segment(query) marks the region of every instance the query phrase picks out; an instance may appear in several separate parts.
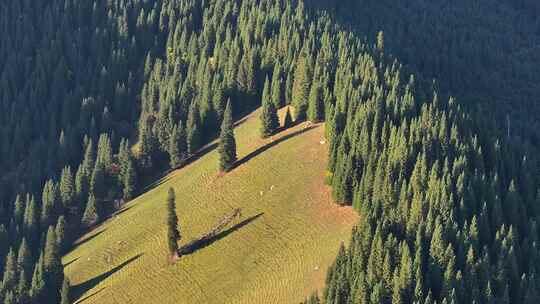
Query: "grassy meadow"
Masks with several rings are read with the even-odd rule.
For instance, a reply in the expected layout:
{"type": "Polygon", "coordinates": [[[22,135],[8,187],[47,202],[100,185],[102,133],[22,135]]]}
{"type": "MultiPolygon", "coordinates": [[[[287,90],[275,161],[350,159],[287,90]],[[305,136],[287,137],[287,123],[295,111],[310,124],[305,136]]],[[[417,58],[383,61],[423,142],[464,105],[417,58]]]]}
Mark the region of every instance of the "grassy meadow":
{"type": "Polygon", "coordinates": [[[62,259],[78,303],[298,303],[313,291],[323,287],[326,269],[334,259],[340,242],[348,240],[351,229],[358,219],[351,208],[339,207],[332,203],[329,189],[323,182],[327,156],[327,144],[324,140],[324,126],[300,124],[264,140],[259,137],[258,110],[239,123],[235,131],[237,141],[239,164],[233,171],[225,175],[218,174],[218,151],[214,148],[199,159],[181,169],[172,172],[151,186],[146,192],[129,203],[116,215],[83,237],[77,246],[62,259]],[[207,245],[181,257],[177,263],[171,265],[167,257],[166,220],[166,195],[169,187],[175,188],[178,217],[182,236],[181,245],[207,231],[226,214],[237,208],[242,208],[242,217],[230,224],[207,245]]]}

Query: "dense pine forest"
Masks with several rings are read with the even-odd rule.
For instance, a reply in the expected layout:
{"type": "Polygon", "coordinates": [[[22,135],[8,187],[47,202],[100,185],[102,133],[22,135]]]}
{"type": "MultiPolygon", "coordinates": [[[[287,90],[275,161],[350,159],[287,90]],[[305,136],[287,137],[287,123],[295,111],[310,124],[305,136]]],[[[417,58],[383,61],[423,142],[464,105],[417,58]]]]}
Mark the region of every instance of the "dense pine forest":
{"type": "Polygon", "coordinates": [[[81,233],[104,220],[123,202],[131,199],[164,170],[181,167],[219,135],[229,152],[223,154],[221,171],[228,171],[234,164],[232,121],[263,105],[261,137],[269,137],[280,126],[274,111],[287,105],[293,106],[293,120],[325,121],[330,157],[326,179],[338,204],[351,205],[362,215],[349,244],[343,245],[327,275],[326,288],[306,301],[313,303],[539,303],[540,299],[540,226],[539,106],[540,78],[537,68],[540,40],[539,6],[533,1],[408,1],[404,3],[394,1],[210,0],[111,0],[105,1],[39,0],[0,2],[0,237],[1,301],[7,303],[70,303],[69,281],[64,278],[60,257],[81,233]]]}

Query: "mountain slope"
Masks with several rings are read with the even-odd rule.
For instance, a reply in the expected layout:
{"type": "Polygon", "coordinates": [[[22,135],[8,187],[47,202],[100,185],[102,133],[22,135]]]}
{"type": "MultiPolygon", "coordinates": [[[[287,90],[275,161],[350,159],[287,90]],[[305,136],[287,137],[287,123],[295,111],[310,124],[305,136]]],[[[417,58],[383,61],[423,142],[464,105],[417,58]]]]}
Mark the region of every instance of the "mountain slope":
{"type": "Polygon", "coordinates": [[[90,303],[282,303],[299,302],[312,291],[322,288],[326,269],[332,261],[340,242],[348,239],[357,215],[349,208],[340,208],[331,202],[329,188],[323,184],[327,145],[322,143],[325,126],[300,124],[267,140],[258,139],[258,110],[235,129],[238,146],[239,166],[226,176],[217,174],[218,158],[217,150],[212,151],[193,163],[168,175],[155,187],[128,204],[122,212],[83,238],[80,245],[64,257],[65,271],[73,286],[73,291],[79,302],[90,303]],[[230,225],[220,237],[209,245],[181,258],[175,265],[168,265],[167,255],[165,215],[166,209],[165,199],[168,187],[176,189],[178,214],[184,243],[207,231],[225,214],[236,208],[242,208],[243,217],[230,225]]]}

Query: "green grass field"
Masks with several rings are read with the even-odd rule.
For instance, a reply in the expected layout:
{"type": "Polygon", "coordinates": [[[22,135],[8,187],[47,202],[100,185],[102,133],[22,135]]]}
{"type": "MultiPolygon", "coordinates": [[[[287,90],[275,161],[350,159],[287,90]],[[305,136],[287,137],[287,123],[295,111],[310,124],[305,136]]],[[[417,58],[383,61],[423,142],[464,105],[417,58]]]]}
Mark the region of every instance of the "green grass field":
{"type": "Polygon", "coordinates": [[[218,175],[218,155],[217,148],[186,167],[171,173],[148,191],[125,206],[124,210],[82,238],[79,245],[64,257],[65,271],[69,277],[78,303],[298,303],[314,290],[322,288],[326,270],[335,257],[340,242],[349,240],[351,229],[358,219],[352,209],[338,206],[332,203],[329,188],[323,184],[326,161],[327,144],[323,143],[324,126],[316,125],[309,128],[303,123],[266,140],[259,139],[258,111],[253,113],[235,129],[240,165],[227,175],[218,175]],[[169,187],[174,187],[177,197],[177,210],[184,243],[207,231],[225,214],[236,208],[242,208],[243,217],[232,223],[209,245],[184,256],[175,264],[170,264],[167,257],[166,230],[166,195],[169,187]]]}

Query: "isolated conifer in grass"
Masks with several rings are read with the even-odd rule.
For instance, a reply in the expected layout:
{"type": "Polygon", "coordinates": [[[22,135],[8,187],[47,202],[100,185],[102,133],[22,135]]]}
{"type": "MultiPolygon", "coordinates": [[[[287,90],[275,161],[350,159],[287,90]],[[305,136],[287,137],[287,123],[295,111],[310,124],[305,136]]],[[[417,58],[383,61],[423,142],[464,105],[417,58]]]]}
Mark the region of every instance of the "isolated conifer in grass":
{"type": "Polygon", "coordinates": [[[234,135],[232,116],[231,102],[229,100],[226,107],[223,120],[221,127],[221,131],[219,141],[220,167],[221,172],[227,172],[232,169],[237,159],[236,150],[236,143],[234,135]]]}
{"type": "Polygon", "coordinates": [[[97,211],[96,200],[95,196],[91,193],[89,196],[88,200],[82,219],[82,224],[87,228],[88,228],[94,225],[99,219],[99,217],[97,211]]]}
{"type": "Polygon", "coordinates": [[[291,114],[290,113],[290,108],[288,107],[286,111],[285,118],[284,117],[284,122],[283,126],[285,129],[291,127],[293,123],[291,114]]]}
{"type": "Polygon", "coordinates": [[[276,109],[274,103],[270,100],[269,95],[269,82],[266,78],[263,95],[263,106],[260,118],[261,122],[261,136],[264,138],[268,137],[274,134],[279,127],[279,120],[276,109]]]}
{"type": "Polygon", "coordinates": [[[178,229],[178,219],[176,214],[176,210],[175,193],[173,189],[169,188],[167,200],[168,215],[167,219],[168,231],[167,229],[168,245],[169,252],[172,257],[176,258],[178,254],[178,242],[181,237],[180,233],[178,229]]]}

